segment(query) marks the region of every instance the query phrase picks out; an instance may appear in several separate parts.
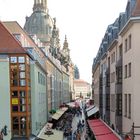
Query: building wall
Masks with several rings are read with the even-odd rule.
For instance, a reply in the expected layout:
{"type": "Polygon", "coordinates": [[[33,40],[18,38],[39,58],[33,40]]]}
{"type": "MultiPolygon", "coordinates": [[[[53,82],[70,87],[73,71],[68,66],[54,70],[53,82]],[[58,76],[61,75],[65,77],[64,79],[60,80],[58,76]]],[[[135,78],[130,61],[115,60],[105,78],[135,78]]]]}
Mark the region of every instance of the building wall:
{"type": "Polygon", "coordinates": [[[32,133],[36,135],[40,130],[42,127],[43,126],[44,126],[48,119],[47,120],[48,114],[47,114],[48,112],[48,108],[47,104],[48,100],[47,94],[46,75],[41,69],[35,62],[32,62],[31,67],[31,94],[32,110],[32,133]]]}
{"type": "Polygon", "coordinates": [[[114,46],[110,51],[109,54],[111,62],[110,60],[111,64],[110,62],[110,122],[111,126],[113,124],[115,128],[115,123],[116,125],[115,121],[115,117],[116,113],[115,115],[116,105],[116,98],[115,89],[116,75],[116,66],[115,68],[116,62],[116,47],[118,46],[114,46]]]}
{"type": "Polygon", "coordinates": [[[10,140],[11,138],[11,112],[10,97],[10,84],[9,69],[9,62],[7,56],[3,59],[0,55],[0,80],[1,78],[0,87],[1,92],[0,95],[0,113],[1,111],[0,116],[0,132],[2,128],[6,125],[7,127],[7,131],[8,135],[6,136],[4,136],[4,140],[10,140]]]}
{"type": "MultiPolygon", "coordinates": [[[[123,77],[123,98],[124,96],[123,105],[123,131],[127,132],[131,131],[133,123],[134,121],[134,125],[139,126],[140,126],[140,114],[138,113],[139,111],[139,100],[140,96],[139,93],[140,87],[139,85],[140,81],[139,72],[140,66],[139,62],[140,50],[139,46],[140,42],[139,35],[140,35],[140,31],[138,30],[140,27],[140,22],[136,23],[135,22],[129,30],[123,34],[123,45],[125,42],[126,37],[128,40],[128,37],[131,33],[131,43],[132,41],[131,49],[126,52],[124,50],[123,65],[124,68],[126,64],[128,66],[129,63],[131,63],[131,74],[130,78],[129,75],[127,78],[123,77]],[[127,96],[127,114],[126,111],[126,103],[125,96],[127,96]],[[131,115],[129,115],[129,107],[131,110],[131,115]],[[130,95],[131,97],[131,102],[130,104],[129,97],[130,95]]],[[[135,129],[135,133],[139,133],[139,129],[135,129]]],[[[139,139],[140,137],[140,136],[136,136],[136,139],[139,139]]],[[[125,69],[123,72],[125,76],[125,69]]]]}
{"type": "Polygon", "coordinates": [[[90,92],[91,94],[91,85],[85,81],[78,79],[76,80],[75,78],[74,83],[75,96],[76,98],[75,99],[80,97],[81,95],[83,98],[87,98],[87,96],[90,92]]]}
{"type": "Polygon", "coordinates": [[[99,107],[99,81],[100,69],[99,65],[98,65],[93,75],[94,79],[94,101],[96,106],[99,107]]]}
{"type": "Polygon", "coordinates": [[[69,84],[69,75],[66,73],[65,72],[63,67],[63,84],[62,88],[63,86],[62,91],[63,98],[62,101],[63,103],[67,103],[70,102],[70,97],[69,84]]]}
{"type": "Polygon", "coordinates": [[[107,60],[106,56],[101,60],[101,64],[100,64],[102,68],[101,67],[102,71],[101,69],[102,73],[101,71],[102,77],[102,98],[103,96],[102,101],[102,106],[103,110],[102,111],[102,116],[104,120],[105,118],[106,104],[106,70],[107,64],[106,65],[107,61],[107,60]]]}

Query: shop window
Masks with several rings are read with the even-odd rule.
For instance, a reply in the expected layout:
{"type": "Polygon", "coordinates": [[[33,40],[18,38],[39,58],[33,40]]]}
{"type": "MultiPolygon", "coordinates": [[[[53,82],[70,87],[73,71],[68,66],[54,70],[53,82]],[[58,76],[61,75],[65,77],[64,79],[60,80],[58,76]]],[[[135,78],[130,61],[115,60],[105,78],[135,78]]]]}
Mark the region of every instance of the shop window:
{"type": "Polygon", "coordinates": [[[19,121],[18,117],[12,117],[12,121],[13,125],[12,123],[13,132],[13,136],[18,136],[19,134],[19,121]]]}
{"type": "Polygon", "coordinates": [[[26,117],[21,117],[20,120],[20,134],[23,136],[27,135],[26,134],[26,117]]]}

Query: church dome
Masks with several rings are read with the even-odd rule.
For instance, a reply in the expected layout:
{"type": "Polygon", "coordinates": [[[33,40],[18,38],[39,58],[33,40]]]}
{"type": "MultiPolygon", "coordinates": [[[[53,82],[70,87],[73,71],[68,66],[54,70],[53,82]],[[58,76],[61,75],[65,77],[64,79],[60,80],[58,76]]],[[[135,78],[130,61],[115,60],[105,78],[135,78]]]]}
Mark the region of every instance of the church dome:
{"type": "Polygon", "coordinates": [[[24,27],[25,30],[30,34],[36,34],[38,37],[42,42],[46,42],[50,40],[50,38],[53,26],[53,21],[52,19],[47,12],[39,11],[34,11],[30,17],[26,17],[26,21],[24,27]]]}

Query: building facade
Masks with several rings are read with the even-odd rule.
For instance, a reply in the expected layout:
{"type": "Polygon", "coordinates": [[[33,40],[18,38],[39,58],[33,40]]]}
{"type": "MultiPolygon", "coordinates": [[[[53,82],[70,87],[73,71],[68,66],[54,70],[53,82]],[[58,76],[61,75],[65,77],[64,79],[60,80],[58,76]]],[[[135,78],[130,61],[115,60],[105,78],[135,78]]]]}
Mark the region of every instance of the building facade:
{"type": "Polygon", "coordinates": [[[74,85],[75,99],[79,98],[83,98],[83,99],[87,98],[91,98],[91,85],[85,81],[80,79],[74,79],[74,85]]]}
{"type": "Polygon", "coordinates": [[[16,22],[6,22],[0,23],[0,36],[2,36],[0,39],[0,76],[5,77],[3,82],[0,86],[3,94],[0,95],[1,99],[4,99],[4,102],[0,102],[0,109],[3,113],[0,118],[1,118],[0,130],[3,130],[2,136],[3,136],[5,140],[8,140],[16,138],[19,139],[29,139],[31,134],[36,135],[39,133],[43,126],[47,123],[49,117],[49,112],[53,109],[57,110],[64,103],[68,103],[72,99],[72,95],[74,90],[73,84],[74,70],[74,66],[71,60],[70,55],[70,51],[68,45],[67,39],[65,36],[64,44],[62,48],[61,48],[59,36],[59,30],[56,26],[56,20],[50,17],[47,12],[47,0],[40,1],[34,0],[33,14],[28,19],[25,24],[26,31],[16,22]],[[5,106],[5,109],[1,107],[5,106]],[[8,111],[2,111],[6,109],[8,111]]]}
{"type": "Polygon", "coordinates": [[[139,100],[138,102],[139,96],[138,92],[139,90],[139,86],[140,80],[138,71],[140,66],[138,62],[140,53],[139,46],[139,39],[140,31],[139,33],[140,19],[140,0],[129,0],[127,4],[125,12],[121,13],[114,23],[109,25],[106,31],[98,52],[96,58],[94,59],[92,72],[93,74],[93,91],[95,103],[100,109],[100,113],[103,120],[115,130],[118,134],[124,138],[128,134],[132,139],[139,140],[140,138],[140,127],[139,129],[140,123],[138,110],[139,100]]]}

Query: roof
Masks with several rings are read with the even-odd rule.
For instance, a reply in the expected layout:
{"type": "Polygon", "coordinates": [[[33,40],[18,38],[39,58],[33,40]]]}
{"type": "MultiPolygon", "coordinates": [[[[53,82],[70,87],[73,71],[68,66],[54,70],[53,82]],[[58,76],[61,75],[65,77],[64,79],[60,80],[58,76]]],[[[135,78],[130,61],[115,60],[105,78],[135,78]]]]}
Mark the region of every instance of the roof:
{"type": "Polygon", "coordinates": [[[30,17],[26,17],[26,21],[24,27],[25,30],[30,34],[36,34],[38,37],[42,42],[46,42],[49,41],[49,36],[48,36],[50,33],[48,31],[53,28],[53,21],[49,14],[45,12],[39,11],[34,11],[31,15],[30,17]]]}
{"type": "Polygon", "coordinates": [[[26,52],[19,42],[15,39],[15,38],[5,27],[2,23],[1,21],[0,23],[0,53],[26,53],[26,52]]]}
{"type": "Polygon", "coordinates": [[[132,16],[140,16],[140,0],[136,0],[136,4],[132,13],[132,16]]]}
{"type": "MultiPolygon", "coordinates": [[[[11,34],[21,34],[28,40],[29,44],[29,46],[35,48],[39,54],[41,56],[39,57],[44,57],[44,54],[42,50],[38,47],[37,46],[34,41],[33,41],[31,37],[29,37],[28,33],[19,25],[17,21],[4,21],[3,24],[11,34]]],[[[29,47],[27,46],[22,46],[25,47],[29,47]]]]}
{"type": "Polygon", "coordinates": [[[52,129],[51,130],[52,134],[50,135],[45,134],[47,125],[45,125],[38,135],[37,138],[39,138],[45,140],[63,140],[63,132],[61,131],[56,130],[52,129]]]}
{"type": "Polygon", "coordinates": [[[19,33],[24,35],[30,44],[32,46],[36,46],[36,45],[28,35],[28,33],[16,22],[18,21],[4,21],[3,24],[8,30],[11,34],[15,34],[19,33]]]}
{"type": "Polygon", "coordinates": [[[97,140],[121,140],[116,136],[115,132],[114,134],[113,131],[100,119],[95,119],[91,120],[88,120],[88,125],[89,123],[90,128],[92,131],[96,139],[97,140]]]}
{"type": "Polygon", "coordinates": [[[75,79],[74,82],[74,84],[79,85],[84,85],[82,86],[87,85],[85,86],[90,85],[89,83],[83,80],[79,79],[75,79]]]}

